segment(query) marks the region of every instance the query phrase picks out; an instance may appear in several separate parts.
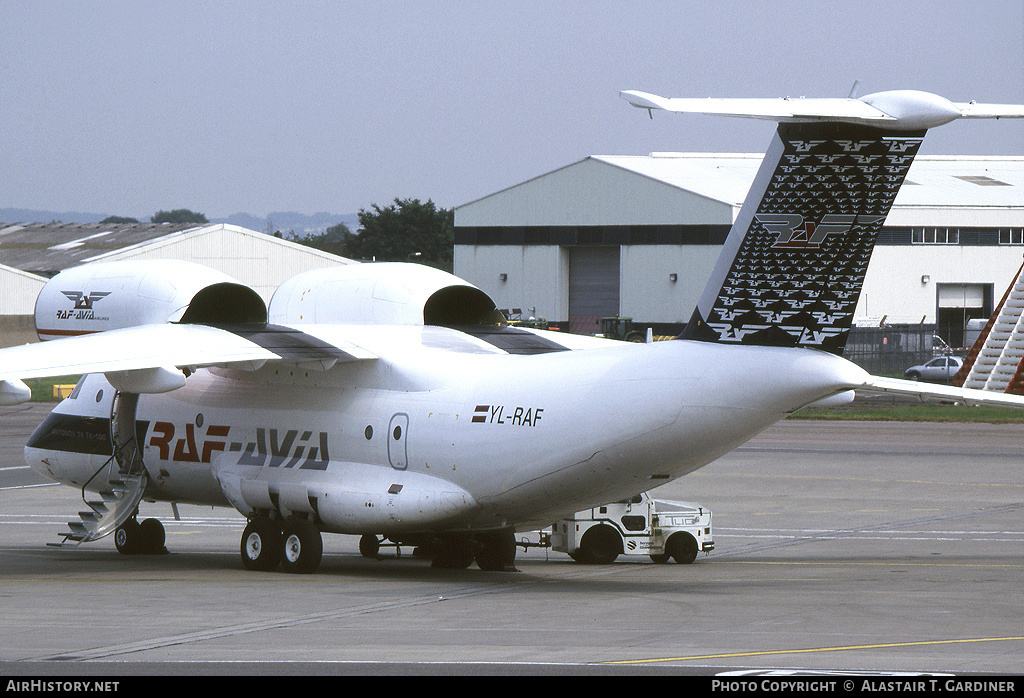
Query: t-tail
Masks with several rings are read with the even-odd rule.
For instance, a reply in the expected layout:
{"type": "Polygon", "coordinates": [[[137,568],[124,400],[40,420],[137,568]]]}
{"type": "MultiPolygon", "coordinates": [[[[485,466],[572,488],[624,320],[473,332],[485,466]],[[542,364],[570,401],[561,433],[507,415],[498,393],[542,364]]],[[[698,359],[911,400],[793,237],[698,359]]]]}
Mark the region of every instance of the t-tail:
{"type": "Polygon", "coordinates": [[[962,117],[1024,117],[1021,106],[956,104],[930,93],[898,91],[845,99],[667,99],[640,92],[622,92],[622,96],[639,108],[777,120],[779,126],[698,304],[680,338],[734,344],[813,347],[840,355],[844,350],[875,241],[928,129],[962,117]]]}

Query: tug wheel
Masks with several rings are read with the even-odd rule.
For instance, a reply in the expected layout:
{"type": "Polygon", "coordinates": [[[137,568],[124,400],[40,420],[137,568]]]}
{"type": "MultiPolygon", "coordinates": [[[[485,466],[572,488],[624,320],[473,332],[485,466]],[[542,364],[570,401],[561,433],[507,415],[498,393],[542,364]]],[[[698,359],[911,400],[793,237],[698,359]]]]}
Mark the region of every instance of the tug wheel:
{"type": "Polygon", "coordinates": [[[622,551],[622,539],[616,530],[606,525],[600,525],[587,530],[580,542],[580,561],[591,564],[611,564],[622,551]]]}
{"type": "Polygon", "coordinates": [[[681,564],[690,564],[694,562],[698,553],[698,546],[694,537],[688,533],[684,532],[679,532],[671,536],[666,546],[666,552],[670,553],[675,562],[681,564]]]}

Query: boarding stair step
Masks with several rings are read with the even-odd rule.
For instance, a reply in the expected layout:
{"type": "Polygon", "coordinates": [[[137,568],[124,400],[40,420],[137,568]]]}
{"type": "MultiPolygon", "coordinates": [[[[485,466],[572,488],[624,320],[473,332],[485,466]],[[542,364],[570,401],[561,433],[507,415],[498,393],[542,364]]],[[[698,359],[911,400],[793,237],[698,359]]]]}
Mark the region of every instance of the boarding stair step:
{"type": "Polygon", "coordinates": [[[56,547],[70,547],[99,539],[111,533],[126,520],[132,516],[142,498],[148,480],[146,472],[142,470],[136,474],[112,473],[102,490],[97,493],[100,499],[86,499],[83,492],[83,499],[89,507],[89,511],[78,511],[79,519],[68,522],[68,530],[60,534],[62,541],[49,544],[56,547]]]}

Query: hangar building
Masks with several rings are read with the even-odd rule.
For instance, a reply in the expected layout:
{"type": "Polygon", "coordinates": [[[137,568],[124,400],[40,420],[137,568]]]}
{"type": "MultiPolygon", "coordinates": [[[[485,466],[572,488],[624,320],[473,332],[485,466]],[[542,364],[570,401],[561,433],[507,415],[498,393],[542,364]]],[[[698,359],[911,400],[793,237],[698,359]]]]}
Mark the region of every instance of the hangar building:
{"type": "Polygon", "coordinates": [[[33,318],[35,299],[45,282],[62,270],[90,262],[125,260],[170,259],[195,261],[223,272],[256,290],[267,303],[280,282],[302,271],[355,262],[273,236],[229,224],[191,225],[152,224],[0,223],[0,304],[0,346],[10,346],[36,340],[33,318]]]}
{"type": "MultiPolygon", "coordinates": [[[[456,208],[454,271],[492,296],[500,307],[547,319],[575,332],[594,333],[598,317],[620,315],[674,334],[689,317],[762,160],[762,154],[663,153],[646,156],[592,156],[456,208]]],[[[926,327],[954,347],[963,347],[966,322],[992,313],[994,292],[1001,294],[1024,262],[1024,157],[917,156],[879,236],[856,313],[856,326],[904,323],[926,327]]]]}

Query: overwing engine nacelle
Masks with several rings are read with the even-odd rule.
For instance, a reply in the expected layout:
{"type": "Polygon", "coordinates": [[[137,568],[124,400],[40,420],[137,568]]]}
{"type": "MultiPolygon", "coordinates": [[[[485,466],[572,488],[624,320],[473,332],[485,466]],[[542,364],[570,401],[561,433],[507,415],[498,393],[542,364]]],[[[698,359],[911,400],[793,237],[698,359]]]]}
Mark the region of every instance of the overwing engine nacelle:
{"type": "Polygon", "coordinates": [[[269,306],[269,319],[271,323],[287,325],[298,323],[469,326],[503,323],[504,318],[486,293],[453,275],[424,265],[405,263],[366,263],[320,269],[299,274],[286,281],[275,291],[269,306]]]}
{"type": "Polygon", "coordinates": [[[173,260],[92,263],[62,271],[45,284],[36,301],[35,322],[39,339],[47,340],[136,326],[172,322],[215,324],[266,323],[267,311],[263,299],[253,290],[223,273],[196,263],[173,260]]]}

